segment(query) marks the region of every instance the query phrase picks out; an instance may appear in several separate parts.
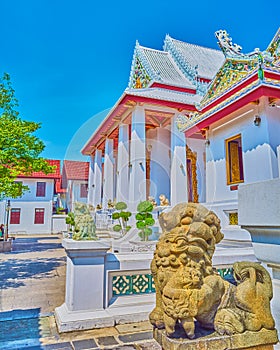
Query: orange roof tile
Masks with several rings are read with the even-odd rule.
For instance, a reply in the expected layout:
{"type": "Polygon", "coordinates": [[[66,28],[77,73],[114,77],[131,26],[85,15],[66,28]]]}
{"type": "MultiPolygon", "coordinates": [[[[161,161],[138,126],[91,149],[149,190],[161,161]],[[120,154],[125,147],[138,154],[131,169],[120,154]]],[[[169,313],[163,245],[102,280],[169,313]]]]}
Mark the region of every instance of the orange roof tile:
{"type": "Polygon", "coordinates": [[[88,180],[89,168],[89,162],[76,161],[64,160],[63,169],[63,176],[65,175],[68,180],[88,180]]]}
{"type": "Polygon", "coordinates": [[[60,172],[60,160],[51,160],[47,159],[46,161],[51,165],[53,166],[54,164],[56,167],[54,173],[44,174],[42,171],[38,172],[34,172],[30,175],[18,175],[18,177],[23,178],[23,177],[30,178],[49,178],[56,179],[61,177],[60,172]]]}

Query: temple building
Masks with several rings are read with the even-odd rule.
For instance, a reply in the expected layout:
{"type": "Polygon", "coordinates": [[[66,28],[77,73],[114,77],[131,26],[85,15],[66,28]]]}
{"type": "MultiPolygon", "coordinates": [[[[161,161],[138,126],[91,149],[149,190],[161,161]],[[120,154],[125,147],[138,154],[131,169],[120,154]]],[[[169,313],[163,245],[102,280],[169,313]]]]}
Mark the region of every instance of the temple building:
{"type": "Polygon", "coordinates": [[[128,86],[102,123],[82,149],[82,153],[91,157],[89,176],[88,201],[95,206],[99,204],[106,208],[109,200],[125,201],[133,211],[139,202],[151,196],[159,203],[158,197],[163,194],[168,198],[171,206],[187,201],[200,202],[212,209],[221,217],[224,230],[235,236],[244,234],[238,227],[238,186],[243,183],[248,183],[278,177],[277,147],[280,143],[279,135],[280,129],[280,32],[278,31],[266,50],[262,52],[258,49],[248,54],[241,53],[241,47],[233,43],[225,31],[218,31],[216,35],[221,50],[216,50],[176,40],[167,35],[164,42],[163,51],[143,47],[136,42],[128,86]]]}

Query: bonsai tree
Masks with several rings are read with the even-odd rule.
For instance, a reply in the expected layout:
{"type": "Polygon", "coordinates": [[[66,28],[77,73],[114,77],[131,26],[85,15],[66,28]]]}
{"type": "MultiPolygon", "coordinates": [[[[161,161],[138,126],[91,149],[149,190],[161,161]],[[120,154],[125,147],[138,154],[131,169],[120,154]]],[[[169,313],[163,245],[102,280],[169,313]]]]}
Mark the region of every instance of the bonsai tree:
{"type": "Polygon", "coordinates": [[[119,224],[117,224],[113,226],[113,230],[116,232],[121,232],[122,236],[126,234],[131,228],[128,224],[129,217],[132,215],[131,212],[127,211],[124,210],[127,209],[127,204],[123,202],[117,202],[115,206],[116,211],[112,214],[112,219],[114,220],[118,220],[119,224]]]}
{"type": "Polygon", "coordinates": [[[139,237],[140,235],[142,241],[148,241],[148,237],[152,234],[152,230],[150,226],[152,226],[155,224],[155,220],[153,218],[151,213],[153,210],[153,204],[149,201],[143,201],[138,204],[137,208],[136,221],[137,219],[136,226],[140,231],[139,232],[139,237]]]}
{"type": "Polygon", "coordinates": [[[73,212],[70,212],[65,219],[67,225],[68,223],[70,232],[74,232],[72,231],[78,232],[79,230],[76,226],[74,214],[73,212]]]}

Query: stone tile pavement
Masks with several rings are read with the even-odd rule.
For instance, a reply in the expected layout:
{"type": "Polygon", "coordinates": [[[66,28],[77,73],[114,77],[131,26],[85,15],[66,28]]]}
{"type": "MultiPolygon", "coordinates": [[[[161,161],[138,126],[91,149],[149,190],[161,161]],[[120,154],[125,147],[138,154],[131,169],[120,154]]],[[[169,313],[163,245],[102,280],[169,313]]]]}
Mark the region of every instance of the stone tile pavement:
{"type": "Polygon", "coordinates": [[[153,350],[160,349],[156,342],[152,340],[152,328],[148,322],[144,322],[107,328],[59,334],[56,325],[53,313],[55,308],[64,302],[65,286],[65,268],[66,258],[64,250],[61,245],[61,236],[52,236],[18,236],[13,242],[13,248],[11,253],[0,253],[0,349],[6,350],[15,349],[35,350],[40,349],[70,349],[75,350],[98,349],[115,349],[130,350],[134,349],[153,350]]]}
{"type": "MultiPolygon", "coordinates": [[[[0,350],[7,350],[36,350],[41,349],[50,350],[54,349],[63,350],[116,349],[123,350],[158,350],[162,348],[152,339],[152,328],[149,322],[134,323],[107,328],[58,334],[53,311],[64,302],[65,284],[65,265],[66,259],[64,250],[61,245],[61,236],[51,236],[17,236],[13,243],[13,249],[11,253],[0,253],[0,350]]],[[[277,345],[274,350],[280,349],[277,345]]]]}

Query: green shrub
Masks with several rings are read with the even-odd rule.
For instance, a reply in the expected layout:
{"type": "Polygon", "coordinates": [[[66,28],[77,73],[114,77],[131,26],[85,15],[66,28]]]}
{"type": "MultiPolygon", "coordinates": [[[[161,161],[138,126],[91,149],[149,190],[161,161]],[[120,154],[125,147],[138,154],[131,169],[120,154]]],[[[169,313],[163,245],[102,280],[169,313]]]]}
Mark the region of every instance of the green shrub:
{"type": "Polygon", "coordinates": [[[143,201],[138,204],[137,208],[137,212],[135,217],[137,221],[135,226],[139,229],[139,233],[138,233],[141,238],[142,241],[148,241],[148,237],[152,234],[152,229],[148,226],[152,226],[156,223],[155,222],[151,213],[153,210],[153,206],[151,202],[149,201],[143,201]]]}

